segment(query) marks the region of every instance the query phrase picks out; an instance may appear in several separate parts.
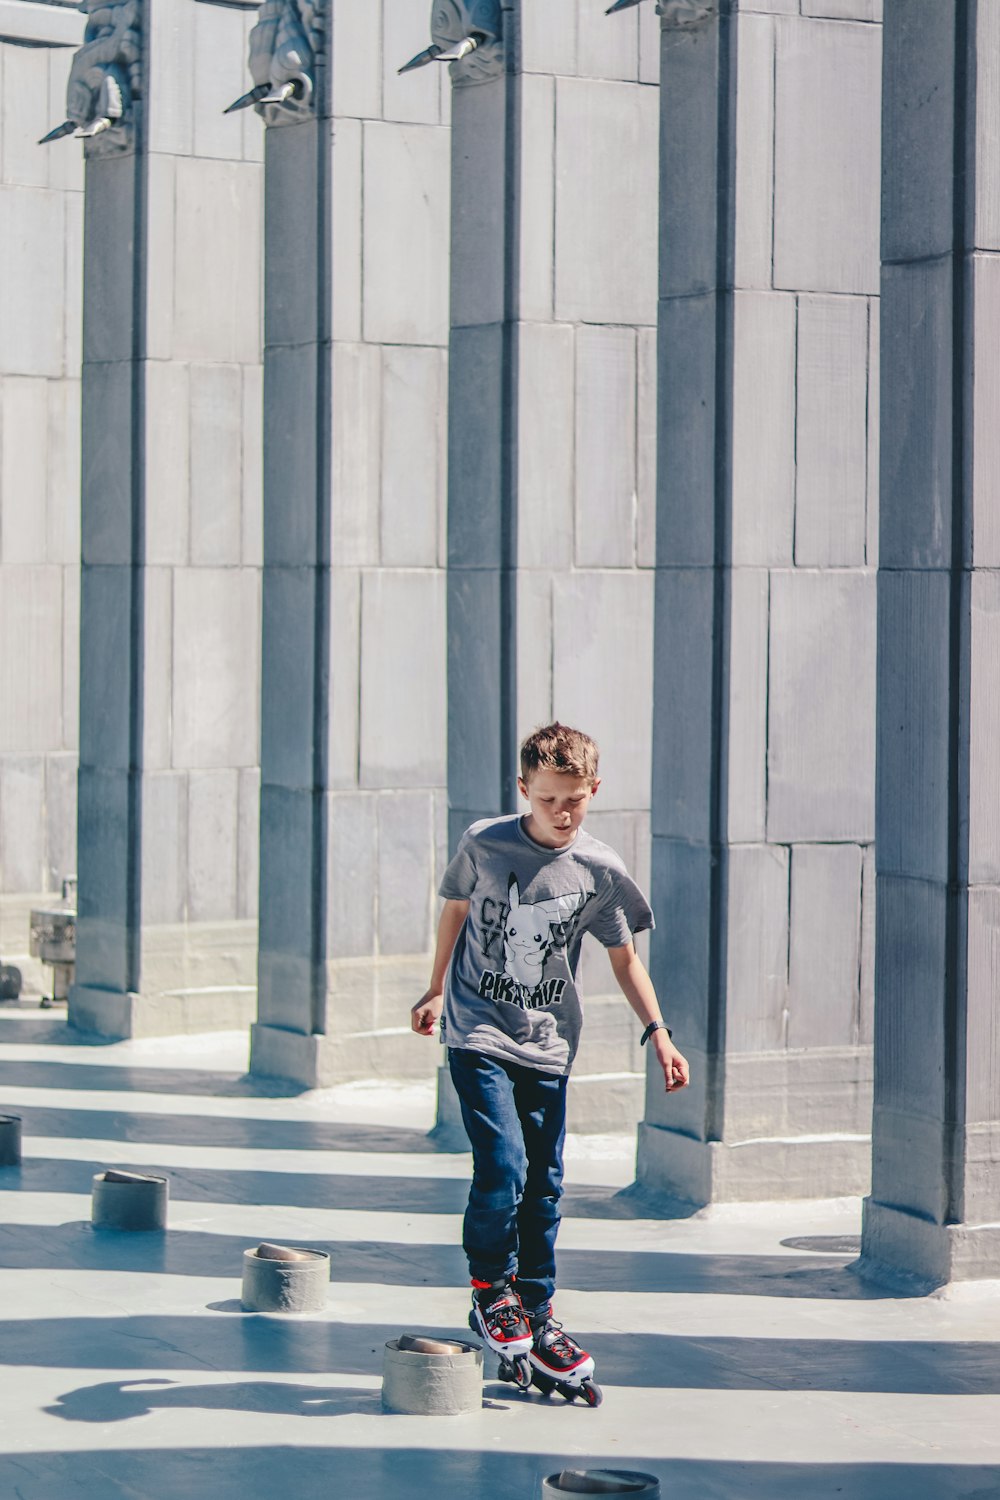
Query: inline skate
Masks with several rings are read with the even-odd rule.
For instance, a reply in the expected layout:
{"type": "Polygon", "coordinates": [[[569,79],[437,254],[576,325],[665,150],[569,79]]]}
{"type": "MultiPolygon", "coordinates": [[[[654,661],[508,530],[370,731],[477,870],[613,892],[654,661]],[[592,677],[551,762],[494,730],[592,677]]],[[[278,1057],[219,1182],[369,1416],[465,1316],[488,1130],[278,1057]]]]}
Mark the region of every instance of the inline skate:
{"type": "Polygon", "coordinates": [[[468,1325],[499,1356],[500,1364],[498,1373],[501,1381],[514,1384],[521,1390],[527,1390],[532,1383],[533,1371],[530,1356],[533,1345],[533,1336],[520,1300],[509,1280],[505,1279],[490,1283],[473,1280],[473,1300],[468,1325]]]}
{"type": "Polygon", "coordinates": [[[529,1358],[534,1386],[546,1395],[557,1392],[569,1402],[580,1396],[591,1408],[599,1406],[603,1397],[601,1389],[592,1378],[595,1372],[595,1361],[563,1328],[552,1316],[551,1305],[528,1313],[528,1321],[533,1337],[529,1358]]]}

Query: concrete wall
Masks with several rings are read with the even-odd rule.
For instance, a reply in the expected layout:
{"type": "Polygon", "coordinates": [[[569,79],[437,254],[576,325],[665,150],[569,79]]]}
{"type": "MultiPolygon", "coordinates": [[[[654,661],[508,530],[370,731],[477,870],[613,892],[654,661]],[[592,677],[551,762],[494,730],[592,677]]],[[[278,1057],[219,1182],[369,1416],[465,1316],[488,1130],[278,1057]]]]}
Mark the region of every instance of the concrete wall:
{"type": "Polygon", "coordinates": [[[660,427],[656,714],[654,724],[654,896],[662,927],[653,942],[654,975],[695,1067],[696,1087],[674,1101],[651,1077],[642,1171],[689,1197],[817,1195],[862,1189],[867,1169],[873,986],[875,590],[877,555],[877,346],[880,30],[870,4],[746,4],[698,29],[664,25],[663,56],[660,427]]]}
{"type": "MultiPolygon", "coordinates": [[[[0,358],[0,701],[0,890],[13,921],[3,936],[3,957],[27,950],[26,903],[5,898],[59,890],[60,879],[76,870],[75,831],[77,730],[81,260],[83,171],[79,151],[45,151],[35,144],[61,113],[72,50],[67,46],[30,45],[34,36],[6,37],[14,22],[0,11],[0,358]]],[[[82,19],[73,16],[68,30],[82,38],[82,19]]]]}

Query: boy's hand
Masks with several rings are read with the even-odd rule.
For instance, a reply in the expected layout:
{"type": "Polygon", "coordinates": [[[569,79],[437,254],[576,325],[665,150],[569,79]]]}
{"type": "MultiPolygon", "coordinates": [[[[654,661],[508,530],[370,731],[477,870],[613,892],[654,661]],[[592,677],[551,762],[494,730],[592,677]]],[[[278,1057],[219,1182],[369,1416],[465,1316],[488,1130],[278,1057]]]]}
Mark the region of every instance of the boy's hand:
{"type": "Polygon", "coordinates": [[[411,1028],[416,1034],[430,1037],[435,1034],[435,1022],[440,1018],[443,1007],[443,994],[439,991],[429,990],[411,1009],[411,1028]]]}
{"type": "Polygon", "coordinates": [[[673,1044],[665,1029],[658,1029],[650,1036],[650,1043],[654,1048],[659,1063],[664,1073],[666,1091],[671,1091],[686,1086],[689,1082],[689,1063],[673,1044]]]}

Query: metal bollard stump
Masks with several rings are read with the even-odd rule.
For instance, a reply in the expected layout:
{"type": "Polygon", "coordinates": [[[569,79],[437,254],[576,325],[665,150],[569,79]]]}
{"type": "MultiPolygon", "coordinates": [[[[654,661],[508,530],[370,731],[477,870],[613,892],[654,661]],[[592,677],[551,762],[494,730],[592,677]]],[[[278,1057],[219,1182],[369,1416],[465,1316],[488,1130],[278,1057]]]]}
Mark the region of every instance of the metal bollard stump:
{"type": "Polygon", "coordinates": [[[16,1166],[21,1164],[21,1129],[22,1123],[20,1115],[4,1114],[0,1118],[0,1167],[16,1166]]]}
{"type": "Polygon", "coordinates": [[[544,1500],[569,1494],[588,1494],[627,1495],[640,1497],[644,1500],[660,1500],[660,1484],[655,1476],[633,1471],[602,1470],[566,1470],[550,1476],[543,1481],[541,1493],[544,1500]]]}
{"type": "Polygon", "coordinates": [[[327,1252],[273,1245],[266,1242],[244,1252],[241,1301],[244,1310],[258,1312],[299,1313],[321,1311],[325,1308],[330,1274],[330,1257],[327,1252]]]}
{"type": "Polygon", "coordinates": [[[382,1396],[383,1411],[396,1414],[429,1415],[459,1415],[480,1411],[482,1407],[483,1355],[480,1346],[460,1341],[440,1341],[404,1335],[385,1344],[382,1396]]]}
{"type": "Polygon", "coordinates": [[[162,1231],[166,1228],[169,1190],[167,1178],[109,1169],[94,1176],[92,1183],[92,1223],[95,1228],[142,1232],[162,1231]]]}

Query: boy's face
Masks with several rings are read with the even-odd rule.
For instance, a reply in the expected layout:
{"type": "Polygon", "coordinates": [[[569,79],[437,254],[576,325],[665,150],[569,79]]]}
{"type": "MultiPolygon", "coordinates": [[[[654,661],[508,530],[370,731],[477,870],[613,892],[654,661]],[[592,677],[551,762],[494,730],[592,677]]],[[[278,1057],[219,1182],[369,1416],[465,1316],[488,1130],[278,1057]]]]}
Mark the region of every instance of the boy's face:
{"type": "Polygon", "coordinates": [[[527,781],[518,777],[518,788],[529,803],[530,811],[525,823],[526,833],[537,842],[552,848],[563,848],[574,839],[600,783],[599,778],[592,779],[550,769],[541,769],[531,773],[527,781]]]}

